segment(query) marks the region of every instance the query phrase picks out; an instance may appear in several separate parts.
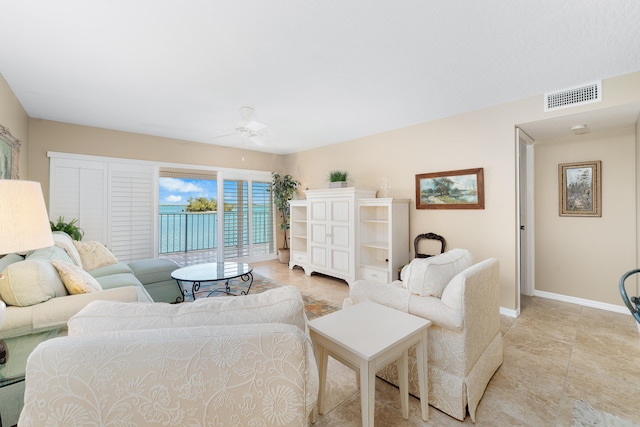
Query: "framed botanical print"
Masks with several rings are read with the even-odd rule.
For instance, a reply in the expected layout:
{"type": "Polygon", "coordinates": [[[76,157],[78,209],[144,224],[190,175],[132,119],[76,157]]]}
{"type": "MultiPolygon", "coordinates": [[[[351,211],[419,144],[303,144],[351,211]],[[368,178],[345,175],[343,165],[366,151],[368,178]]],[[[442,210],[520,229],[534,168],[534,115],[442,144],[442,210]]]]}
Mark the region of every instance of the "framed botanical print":
{"type": "Polygon", "coordinates": [[[483,168],[478,168],[432,173],[420,174],[416,175],[416,209],[484,209],[484,185],[483,168]]]}
{"type": "Polygon", "coordinates": [[[590,161],[588,162],[564,163],[558,165],[559,181],[559,216],[601,217],[601,161],[590,161]]]}

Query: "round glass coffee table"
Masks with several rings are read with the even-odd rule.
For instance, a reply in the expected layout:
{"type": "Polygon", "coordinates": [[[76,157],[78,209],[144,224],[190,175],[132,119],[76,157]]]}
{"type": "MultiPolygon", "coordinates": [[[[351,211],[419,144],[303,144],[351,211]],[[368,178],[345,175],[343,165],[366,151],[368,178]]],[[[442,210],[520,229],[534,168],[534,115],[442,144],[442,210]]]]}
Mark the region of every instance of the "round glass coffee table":
{"type": "Polygon", "coordinates": [[[248,263],[228,262],[214,262],[194,265],[180,268],[172,272],[171,276],[177,281],[184,298],[189,293],[184,288],[183,282],[191,283],[191,294],[194,300],[203,285],[210,282],[219,282],[224,281],[224,285],[211,289],[207,289],[199,293],[206,293],[208,297],[216,293],[222,293],[233,296],[248,295],[253,281],[252,268],[248,263]],[[235,280],[232,287],[231,281],[237,278],[241,280],[235,280]]]}

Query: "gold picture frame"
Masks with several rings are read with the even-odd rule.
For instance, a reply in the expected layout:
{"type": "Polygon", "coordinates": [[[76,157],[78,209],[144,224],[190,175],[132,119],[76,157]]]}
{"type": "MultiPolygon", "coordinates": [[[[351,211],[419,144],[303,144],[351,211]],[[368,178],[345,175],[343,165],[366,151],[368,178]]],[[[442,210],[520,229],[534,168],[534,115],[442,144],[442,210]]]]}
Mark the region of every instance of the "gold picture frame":
{"type": "Polygon", "coordinates": [[[416,209],[484,209],[485,205],[483,168],[476,168],[474,169],[467,169],[433,173],[418,174],[415,176],[416,194],[416,209]]]}
{"type": "Polygon", "coordinates": [[[587,162],[564,163],[558,165],[559,181],[559,215],[573,217],[602,217],[601,188],[601,161],[589,161],[587,162]]]}
{"type": "Polygon", "coordinates": [[[10,133],[9,129],[1,125],[0,126],[0,179],[19,179],[19,159],[21,142],[10,133]]]}

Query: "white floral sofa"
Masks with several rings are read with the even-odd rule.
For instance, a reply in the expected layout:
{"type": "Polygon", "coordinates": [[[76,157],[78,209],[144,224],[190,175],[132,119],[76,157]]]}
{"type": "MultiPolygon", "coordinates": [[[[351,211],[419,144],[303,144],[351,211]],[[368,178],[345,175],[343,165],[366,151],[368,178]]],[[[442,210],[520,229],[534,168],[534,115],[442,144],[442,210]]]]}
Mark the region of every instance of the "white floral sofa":
{"type": "MultiPolygon", "coordinates": [[[[499,267],[497,259],[491,258],[473,265],[470,252],[462,249],[454,249],[439,255],[424,259],[415,259],[403,269],[400,280],[385,285],[361,280],[354,283],[350,291],[350,297],[344,301],[344,306],[355,305],[367,299],[432,321],[428,334],[428,368],[429,404],[459,420],[464,420],[468,411],[473,423],[478,405],[490,380],[503,361],[502,336],[500,329],[499,300],[499,267]]],[[[413,395],[419,396],[415,350],[410,351],[409,371],[410,391],[413,395]]],[[[392,364],[378,372],[378,376],[398,386],[396,365],[392,364]]]]}
{"type": "Polygon", "coordinates": [[[69,320],[69,336],[49,340],[36,347],[27,363],[24,407],[18,425],[87,425],[290,426],[306,426],[318,392],[318,374],[307,327],[302,297],[296,287],[281,287],[258,294],[234,298],[224,297],[198,299],[192,303],[173,305],[161,303],[123,303],[111,301],[94,301],[69,320]]]}
{"type": "Polygon", "coordinates": [[[74,242],[66,233],[53,232],[55,245],[29,252],[26,256],[10,254],[0,258],[0,298],[7,304],[6,317],[0,328],[0,340],[58,328],[64,329],[69,318],[94,300],[109,300],[127,302],[152,302],[158,298],[165,302],[174,301],[180,290],[170,275],[179,266],[169,259],[155,259],[136,261],[129,264],[120,261],[100,242],[74,242]]]}

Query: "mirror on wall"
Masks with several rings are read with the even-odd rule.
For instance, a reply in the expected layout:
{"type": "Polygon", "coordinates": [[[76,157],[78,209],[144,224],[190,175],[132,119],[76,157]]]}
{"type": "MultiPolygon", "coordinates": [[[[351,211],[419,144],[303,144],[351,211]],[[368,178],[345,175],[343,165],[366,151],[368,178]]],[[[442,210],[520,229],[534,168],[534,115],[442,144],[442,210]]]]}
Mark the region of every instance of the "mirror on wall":
{"type": "Polygon", "coordinates": [[[10,133],[9,129],[1,125],[0,126],[0,179],[19,179],[19,166],[20,148],[21,142],[10,133]]]}

